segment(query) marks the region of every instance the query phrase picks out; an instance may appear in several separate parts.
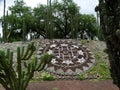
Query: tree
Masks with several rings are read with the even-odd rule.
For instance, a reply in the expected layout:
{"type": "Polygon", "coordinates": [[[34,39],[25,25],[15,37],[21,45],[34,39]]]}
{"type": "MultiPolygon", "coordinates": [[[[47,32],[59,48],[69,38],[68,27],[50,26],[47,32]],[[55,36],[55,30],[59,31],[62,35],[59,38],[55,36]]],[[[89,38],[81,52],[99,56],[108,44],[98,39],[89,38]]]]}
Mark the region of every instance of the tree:
{"type": "Polygon", "coordinates": [[[5,16],[7,24],[6,30],[7,28],[6,32],[8,32],[8,33],[7,37],[8,41],[25,40],[27,39],[27,36],[30,31],[31,30],[33,25],[34,19],[32,15],[31,8],[26,6],[24,2],[22,1],[24,0],[16,0],[18,1],[14,1],[14,5],[10,7],[9,8],[10,14],[9,14],[5,16]],[[23,27],[24,26],[26,26],[26,29],[24,29],[25,30],[27,31],[23,31],[23,27]]]}
{"type": "Polygon", "coordinates": [[[98,23],[96,22],[96,18],[92,15],[80,14],[79,17],[78,21],[79,19],[79,26],[78,30],[80,31],[78,31],[81,37],[81,39],[87,38],[93,40],[94,37],[98,37],[98,23]],[[86,34],[86,36],[83,35],[86,34]]]}
{"type": "Polygon", "coordinates": [[[70,32],[75,30],[76,27],[74,26],[70,26],[75,24],[71,24],[72,22],[74,23],[76,19],[76,17],[79,12],[79,7],[71,0],[59,2],[55,1],[51,2],[51,0],[48,0],[48,4],[47,6],[45,5],[40,5],[33,10],[34,16],[36,20],[36,27],[34,31],[38,33],[36,33],[39,38],[40,34],[42,36],[45,38],[66,38],[68,35],[70,39],[73,36],[69,34],[71,33],[70,32]],[[67,3],[66,5],[64,4],[67,3]],[[41,21],[42,19],[42,23],[41,21]]]}
{"type": "Polygon", "coordinates": [[[76,25],[76,20],[75,22],[78,12],[79,14],[79,7],[76,5],[78,4],[76,4],[71,0],[63,0],[60,2],[53,2],[53,13],[54,17],[53,15],[54,21],[53,20],[54,24],[55,30],[54,29],[56,37],[57,38],[71,38],[72,36],[72,31],[75,31],[76,30],[75,23],[76,25]]]}
{"type": "Polygon", "coordinates": [[[74,38],[74,39],[78,37],[78,34],[80,34],[82,39],[83,39],[83,35],[85,31],[86,32],[89,39],[93,39],[93,38],[98,36],[97,22],[94,20],[96,20],[94,16],[90,15],[84,15],[80,14],[79,9],[80,11],[80,7],[76,6],[78,5],[74,3],[73,0],[63,0],[60,2],[59,2],[56,0],[55,0],[52,2],[51,0],[47,0],[48,2],[48,4],[47,5],[43,5],[41,4],[34,8],[33,10],[29,7],[27,7],[23,1],[24,0],[16,0],[13,6],[9,7],[10,15],[9,13],[6,17],[7,24],[7,30],[6,32],[8,33],[7,36],[8,41],[22,40],[26,40],[29,33],[32,38],[41,38],[39,37],[46,38],[60,38],[58,39],[65,38],[74,38]]]}
{"type": "Polygon", "coordinates": [[[100,23],[102,31],[104,35],[105,40],[107,45],[109,57],[110,64],[111,68],[110,67],[111,75],[115,84],[120,88],[120,0],[115,0],[117,1],[111,0],[99,0],[99,4],[96,8],[96,11],[99,11],[100,15],[100,23]]]}
{"type": "Polygon", "coordinates": [[[46,22],[47,16],[47,6],[45,5],[40,5],[42,4],[39,5],[33,9],[33,14],[35,15],[33,15],[35,19],[35,21],[33,25],[34,25],[34,29],[32,29],[32,31],[34,34],[35,38],[39,38],[41,35],[43,38],[47,38],[46,31],[47,27],[46,29],[47,24],[47,20],[46,22]]]}

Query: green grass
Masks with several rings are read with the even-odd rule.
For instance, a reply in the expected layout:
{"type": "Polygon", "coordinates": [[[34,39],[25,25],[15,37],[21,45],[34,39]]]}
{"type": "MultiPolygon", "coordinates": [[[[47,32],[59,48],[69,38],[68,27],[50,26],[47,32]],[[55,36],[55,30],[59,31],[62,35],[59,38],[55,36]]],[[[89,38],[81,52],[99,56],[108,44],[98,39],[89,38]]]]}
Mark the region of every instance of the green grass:
{"type": "Polygon", "coordinates": [[[54,90],[58,90],[58,88],[54,87],[56,88],[51,89],[54,90]]]}
{"type": "Polygon", "coordinates": [[[41,71],[43,72],[39,72],[38,74],[33,77],[31,81],[34,81],[32,82],[37,81],[51,81],[56,80],[55,76],[54,76],[50,74],[45,71],[41,71]]]}
{"type": "Polygon", "coordinates": [[[81,40],[81,44],[85,45],[86,44],[90,42],[90,40],[81,40]]]}
{"type": "Polygon", "coordinates": [[[83,74],[78,75],[78,79],[82,80],[87,79],[92,79],[90,78],[95,79],[103,80],[108,79],[112,79],[110,75],[110,70],[109,72],[110,67],[108,65],[106,61],[106,59],[109,59],[105,57],[103,58],[101,55],[100,57],[101,53],[99,52],[97,52],[95,53],[94,54],[96,61],[96,63],[94,67],[91,68],[91,70],[89,70],[83,74]]]}

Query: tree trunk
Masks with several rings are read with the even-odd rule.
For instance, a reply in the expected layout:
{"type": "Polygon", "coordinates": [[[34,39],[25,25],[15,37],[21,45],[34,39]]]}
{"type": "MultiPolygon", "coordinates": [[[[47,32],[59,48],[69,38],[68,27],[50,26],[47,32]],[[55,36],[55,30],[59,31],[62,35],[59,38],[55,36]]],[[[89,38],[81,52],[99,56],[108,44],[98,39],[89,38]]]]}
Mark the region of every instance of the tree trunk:
{"type": "Polygon", "coordinates": [[[110,67],[111,75],[115,84],[120,88],[120,0],[115,0],[117,1],[111,0],[99,0],[99,4],[98,8],[100,15],[100,24],[104,35],[108,50],[110,64],[111,68],[110,67]]]}

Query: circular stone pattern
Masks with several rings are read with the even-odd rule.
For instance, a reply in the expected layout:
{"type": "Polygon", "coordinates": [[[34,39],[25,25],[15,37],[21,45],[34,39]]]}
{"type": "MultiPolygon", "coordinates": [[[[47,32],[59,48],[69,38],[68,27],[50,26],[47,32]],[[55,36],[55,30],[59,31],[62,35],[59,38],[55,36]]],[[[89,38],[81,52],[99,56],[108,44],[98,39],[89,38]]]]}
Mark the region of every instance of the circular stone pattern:
{"type": "Polygon", "coordinates": [[[54,40],[49,42],[43,47],[41,49],[40,47],[37,53],[37,57],[40,58],[40,56],[42,53],[46,53],[53,54],[54,56],[51,61],[52,62],[48,64],[46,68],[46,71],[50,73],[57,74],[55,75],[68,76],[75,76],[86,71],[87,70],[91,67],[92,67],[95,62],[94,56],[93,55],[89,49],[82,45],[74,41],[64,40],[54,40]]]}

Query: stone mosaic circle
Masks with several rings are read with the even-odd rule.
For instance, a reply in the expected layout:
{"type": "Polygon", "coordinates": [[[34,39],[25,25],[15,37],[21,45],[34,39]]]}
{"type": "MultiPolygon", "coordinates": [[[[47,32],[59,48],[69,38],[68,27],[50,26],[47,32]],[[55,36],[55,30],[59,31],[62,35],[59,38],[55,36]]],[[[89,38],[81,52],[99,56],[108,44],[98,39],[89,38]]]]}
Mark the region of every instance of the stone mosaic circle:
{"type": "Polygon", "coordinates": [[[63,75],[70,76],[77,75],[84,72],[89,69],[94,65],[95,61],[94,57],[90,50],[84,46],[79,43],[75,42],[76,41],[62,40],[52,40],[54,41],[50,41],[45,44],[45,46],[39,48],[38,52],[37,53],[37,57],[40,58],[40,55],[44,53],[54,54],[53,55],[55,56],[52,59],[51,63],[47,65],[46,69],[45,70],[50,73],[58,75],[63,75]]]}

